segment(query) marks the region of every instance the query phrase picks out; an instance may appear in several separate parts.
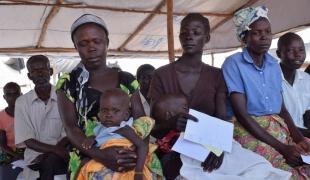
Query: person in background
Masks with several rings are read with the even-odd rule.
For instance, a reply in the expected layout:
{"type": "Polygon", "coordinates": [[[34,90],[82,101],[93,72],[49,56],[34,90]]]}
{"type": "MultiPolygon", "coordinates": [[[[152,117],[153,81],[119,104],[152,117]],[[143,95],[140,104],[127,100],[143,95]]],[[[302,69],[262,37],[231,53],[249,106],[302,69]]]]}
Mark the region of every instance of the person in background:
{"type": "Polygon", "coordinates": [[[223,72],[229,94],[230,100],[235,117],[233,118],[234,126],[234,137],[243,147],[253,151],[267,159],[275,167],[292,173],[292,179],[309,179],[310,171],[310,166],[303,163],[301,158],[301,154],[308,154],[310,150],[309,142],[302,135],[295,125],[283,102],[282,95],[282,86],[281,69],[276,59],[268,53],[272,39],[271,26],[267,15],[269,10],[265,7],[261,6],[255,8],[251,7],[242,9],[235,13],[234,22],[237,28],[237,38],[246,45],[242,51],[227,57],[222,67],[223,72]]]}
{"type": "Polygon", "coordinates": [[[55,89],[50,83],[50,77],[53,73],[49,60],[45,55],[34,55],[27,60],[28,77],[34,84],[34,89],[16,99],[15,110],[15,142],[18,147],[25,147],[24,159],[28,166],[24,170],[24,178],[28,180],[38,178],[44,180],[53,180],[55,175],[67,174],[68,154],[66,147],[69,141],[66,137],[63,124],[58,111],[57,100],[55,89]]]}
{"type": "MultiPolygon", "coordinates": [[[[113,171],[118,172],[122,172],[132,170],[136,165],[136,160],[137,156],[134,150],[120,147],[111,147],[103,149],[91,148],[93,149],[86,149],[82,147],[82,142],[88,137],[93,135],[93,129],[98,121],[99,103],[100,96],[107,90],[115,88],[120,88],[129,95],[135,92],[138,88],[138,83],[133,76],[129,73],[107,67],[106,62],[109,40],[108,36],[109,32],[105,23],[102,19],[97,16],[90,14],[84,14],[77,19],[71,26],[71,37],[74,45],[79,54],[81,61],[79,65],[68,74],[64,74],[59,80],[57,84],[57,94],[59,111],[65,127],[67,135],[74,148],[70,154],[70,159],[69,166],[71,173],[71,178],[75,177],[79,170],[78,168],[83,161],[89,159],[94,159],[113,171]]],[[[137,108],[135,99],[131,98],[131,113],[134,118],[140,117],[135,113],[137,108]]],[[[143,107],[139,107],[142,113],[143,107]]]]}
{"type": "Polygon", "coordinates": [[[152,65],[148,64],[142,64],[137,70],[136,76],[140,86],[139,93],[139,95],[141,102],[142,103],[145,115],[149,116],[150,114],[150,105],[149,107],[150,99],[148,98],[148,94],[150,85],[155,69],[152,65]]]}
{"type": "Polygon", "coordinates": [[[0,111],[0,146],[1,150],[0,157],[0,164],[8,164],[12,162],[14,160],[22,159],[23,157],[23,149],[16,148],[15,144],[14,127],[14,116],[15,102],[18,97],[22,95],[20,87],[17,83],[13,82],[8,82],[3,88],[3,93],[4,93],[3,97],[6,101],[8,105],[4,110],[0,111]]]}
{"type": "Polygon", "coordinates": [[[280,37],[278,41],[278,47],[276,52],[281,61],[280,66],[283,74],[282,79],[283,97],[285,105],[293,120],[295,124],[304,136],[309,138],[310,136],[310,75],[300,70],[299,69],[305,61],[306,55],[305,47],[302,38],[298,35],[294,33],[290,32],[280,37]]]}

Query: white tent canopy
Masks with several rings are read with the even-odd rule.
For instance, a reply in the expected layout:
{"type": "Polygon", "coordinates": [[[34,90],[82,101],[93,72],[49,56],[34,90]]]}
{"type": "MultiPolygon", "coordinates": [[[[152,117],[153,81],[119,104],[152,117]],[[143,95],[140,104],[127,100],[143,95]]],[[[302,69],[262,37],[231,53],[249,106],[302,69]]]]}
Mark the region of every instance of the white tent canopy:
{"type": "MultiPolygon", "coordinates": [[[[107,24],[110,34],[109,56],[118,56],[135,57],[168,56],[167,17],[167,10],[166,3],[170,0],[0,0],[0,54],[19,56],[27,54],[36,54],[40,53],[55,56],[77,56],[70,38],[70,27],[72,23],[76,18],[85,13],[93,13],[103,18],[107,24]]],[[[232,16],[234,12],[242,7],[264,5],[270,9],[269,16],[272,23],[272,30],[275,35],[282,32],[298,27],[310,25],[310,0],[201,0],[173,0],[173,27],[174,31],[173,36],[175,54],[181,53],[181,49],[178,38],[180,20],[189,12],[198,12],[202,13],[209,18],[211,26],[211,39],[206,48],[206,52],[215,52],[226,51],[240,46],[240,43],[236,39],[234,26],[232,22],[232,16]]]]}

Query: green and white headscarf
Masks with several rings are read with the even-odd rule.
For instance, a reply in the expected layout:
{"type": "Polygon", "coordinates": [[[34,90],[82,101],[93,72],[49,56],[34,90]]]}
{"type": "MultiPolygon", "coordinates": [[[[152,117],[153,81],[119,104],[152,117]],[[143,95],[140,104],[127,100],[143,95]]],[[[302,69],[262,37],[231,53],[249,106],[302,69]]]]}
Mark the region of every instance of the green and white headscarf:
{"type": "Polygon", "coordinates": [[[240,42],[241,41],[242,43],[246,31],[251,30],[249,26],[253,23],[260,18],[265,18],[269,21],[268,16],[267,18],[268,10],[265,6],[260,6],[258,7],[250,7],[242,9],[238,11],[234,14],[234,18],[233,20],[235,25],[237,29],[237,36],[240,42]]]}

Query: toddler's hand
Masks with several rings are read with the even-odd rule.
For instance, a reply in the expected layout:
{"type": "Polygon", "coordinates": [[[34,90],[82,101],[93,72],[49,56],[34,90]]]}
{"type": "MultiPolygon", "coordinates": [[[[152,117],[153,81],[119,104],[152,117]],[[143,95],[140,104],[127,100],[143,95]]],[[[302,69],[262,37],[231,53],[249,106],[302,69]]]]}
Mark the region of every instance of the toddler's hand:
{"type": "Polygon", "coordinates": [[[89,137],[85,139],[82,144],[82,147],[87,150],[92,148],[92,147],[96,142],[94,138],[91,138],[89,137]]]}
{"type": "Polygon", "coordinates": [[[198,119],[195,117],[189,114],[185,113],[180,113],[170,119],[170,124],[171,122],[170,126],[172,129],[176,129],[183,132],[185,131],[186,125],[188,120],[191,120],[195,122],[198,122],[198,119]]]}

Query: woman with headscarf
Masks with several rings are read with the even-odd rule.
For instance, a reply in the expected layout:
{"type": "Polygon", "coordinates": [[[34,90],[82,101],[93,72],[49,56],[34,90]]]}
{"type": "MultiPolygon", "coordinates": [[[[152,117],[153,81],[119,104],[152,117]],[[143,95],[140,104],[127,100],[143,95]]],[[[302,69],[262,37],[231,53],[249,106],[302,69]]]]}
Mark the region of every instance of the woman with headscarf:
{"type": "MultiPolygon", "coordinates": [[[[127,171],[135,168],[136,154],[133,150],[113,147],[101,150],[97,149],[84,149],[81,144],[86,138],[93,135],[93,130],[97,123],[97,115],[99,111],[99,101],[100,95],[109,89],[116,88],[120,88],[129,95],[135,92],[138,87],[138,83],[131,74],[111,68],[107,67],[106,62],[107,51],[109,43],[109,32],[105,23],[101,18],[91,14],[84,14],[75,21],[71,27],[71,37],[75,47],[79,54],[81,61],[77,67],[69,73],[62,76],[57,83],[57,92],[59,111],[66,130],[67,136],[75,148],[70,154],[69,168],[71,172],[71,179],[73,179],[84,159],[90,158],[95,159],[113,171],[127,171]]],[[[132,98],[131,100],[132,104],[135,104],[132,98]]],[[[133,114],[134,118],[138,117],[133,114]]]]}
{"type": "Polygon", "coordinates": [[[234,17],[234,22],[237,28],[237,35],[239,40],[245,44],[245,48],[240,52],[232,55],[226,59],[222,67],[225,81],[227,86],[232,107],[234,112],[235,118],[233,118],[235,124],[234,137],[242,146],[259,154],[271,162],[273,166],[288,171],[292,172],[292,179],[309,179],[310,171],[310,167],[302,162],[301,155],[309,153],[309,143],[296,128],[292,120],[283,103],[281,83],[282,81],[280,67],[276,59],[267,52],[271,44],[272,38],[271,28],[269,20],[267,16],[268,9],[264,6],[255,8],[251,7],[239,10],[234,17]]]}

